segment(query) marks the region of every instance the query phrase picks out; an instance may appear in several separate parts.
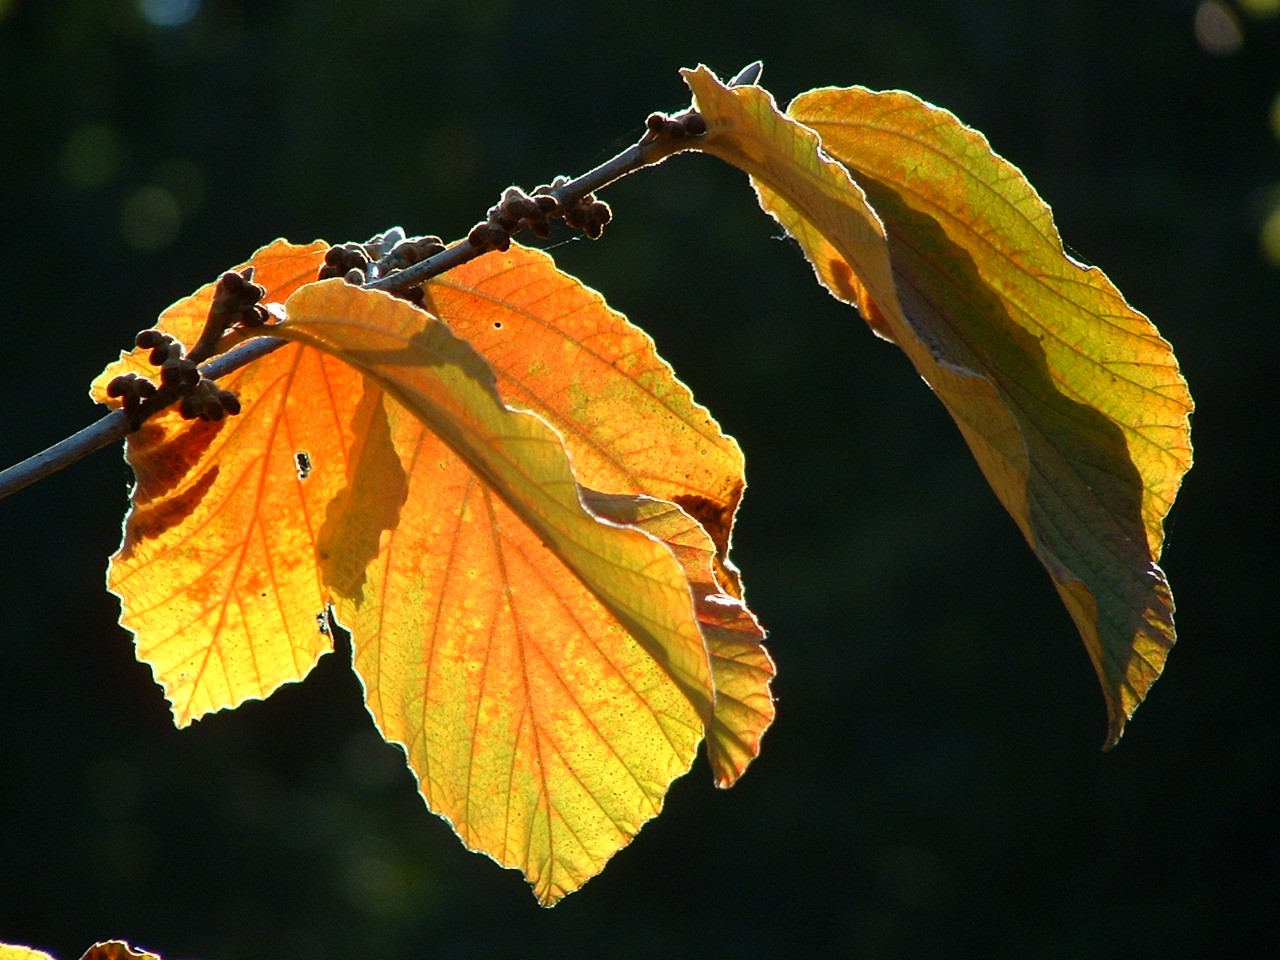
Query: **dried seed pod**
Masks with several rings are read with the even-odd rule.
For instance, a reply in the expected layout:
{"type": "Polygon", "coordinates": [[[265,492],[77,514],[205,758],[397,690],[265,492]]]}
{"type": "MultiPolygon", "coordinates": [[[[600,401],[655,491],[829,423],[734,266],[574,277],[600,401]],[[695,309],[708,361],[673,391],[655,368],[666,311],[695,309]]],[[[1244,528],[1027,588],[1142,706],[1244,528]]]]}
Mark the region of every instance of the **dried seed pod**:
{"type": "Polygon", "coordinates": [[[665,115],[661,113],[656,112],[650,114],[646,119],[646,126],[649,132],[660,136],[665,130],[666,124],[669,118],[665,115]]]}
{"type": "Polygon", "coordinates": [[[538,210],[545,215],[551,214],[559,205],[555,198],[549,195],[539,195],[532,198],[533,201],[538,210]]]}
{"type": "Polygon", "coordinates": [[[231,391],[223,390],[219,390],[218,395],[218,399],[222,408],[227,414],[236,415],[240,413],[242,408],[237,395],[231,391]]]}
{"type": "Polygon", "coordinates": [[[592,240],[598,240],[602,236],[603,230],[603,224],[593,221],[588,221],[582,228],[585,235],[592,240]]]}

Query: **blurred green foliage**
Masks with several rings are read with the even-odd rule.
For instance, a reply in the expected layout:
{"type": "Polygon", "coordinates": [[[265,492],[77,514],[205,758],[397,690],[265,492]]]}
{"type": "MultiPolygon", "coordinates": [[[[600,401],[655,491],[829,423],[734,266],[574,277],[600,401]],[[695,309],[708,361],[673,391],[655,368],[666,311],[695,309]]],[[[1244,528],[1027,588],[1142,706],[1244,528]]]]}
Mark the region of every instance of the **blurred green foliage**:
{"type": "Polygon", "coordinates": [[[743,178],[703,157],[679,157],[608,192],[617,218],[601,243],[564,242],[554,255],[655,336],[662,352],[746,449],[751,482],[734,551],[779,663],[779,718],[759,762],[732,792],[711,791],[704,764],[675,786],[664,813],[588,887],[551,912],[539,910],[518,877],[464,851],[445,824],[426,813],[394,752],[373,735],[343,649],[300,686],[178,734],[146,669],[136,663],[101,574],[118,538],[129,472],[115,453],[102,453],[0,505],[0,591],[6,616],[0,648],[0,936],[74,957],[95,939],[118,935],[172,957],[734,957],[1204,957],[1276,941],[1280,719],[1274,706],[1277,654],[1268,562],[1275,523],[1274,372],[1280,276],[1260,248],[1280,180],[1273,116],[1280,27],[1267,3],[1111,2],[744,0],[735,4],[354,0],[9,0],[0,4],[0,221],[3,233],[0,459],[12,463],[96,417],[83,392],[91,377],[162,308],[272,238],[358,240],[390,225],[460,237],[511,180],[528,186],[599,163],[639,134],[646,113],[687,102],[676,68],[704,61],[725,75],[758,56],[780,102],[819,84],[903,87],[953,110],[1025,171],[1053,207],[1070,248],[1104,269],[1175,344],[1197,400],[1197,462],[1174,514],[1165,565],[1180,603],[1180,647],[1117,751],[1099,755],[1104,713],[1085,654],[1047,579],[983,483],[953,427],[899,354],[818,289],[799,254],[758,211],[743,178]],[[1233,17],[1239,40],[1216,54],[1196,37],[1203,19],[1233,17]]]}

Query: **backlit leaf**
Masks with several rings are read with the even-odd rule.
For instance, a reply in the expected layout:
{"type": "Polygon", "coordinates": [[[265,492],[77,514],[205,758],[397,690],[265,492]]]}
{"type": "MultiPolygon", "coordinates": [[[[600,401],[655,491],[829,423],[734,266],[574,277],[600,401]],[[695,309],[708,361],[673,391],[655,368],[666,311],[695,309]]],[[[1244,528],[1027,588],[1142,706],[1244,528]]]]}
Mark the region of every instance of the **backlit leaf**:
{"type": "MultiPolygon", "coordinates": [[[[122,600],[121,624],[135,633],[138,658],[148,662],[163,687],[179,727],[212,711],[266,696],[285,682],[301,679],[332,643],[316,621],[326,605],[326,592],[317,564],[315,542],[330,503],[345,485],[347,452],[353,442],[352,419],[363,389],[360,374],[333,358],[291,344],[224,378],[219,385],[238,393],[244,413],[218,422],[184,421],[173,408],[149,420],[126,442],[126,456],[137,478],[119,552],[111,560],[107,584],[122,600]],[[298,468],[302,454],[309,469],[298,468]]],[[[255,280],[267,288],[267,300],[281,300],[317,275],[327,244],[296,246],[278,241],[254,254],[255,280]]],[[[156,326],[190,346],[203,328],[214,290],[211,283],[165,310],[156,326]]],[[[107,368],[91,387],[97,401],[116,406],[105,394],[106,384],[120,372],[156,375],[143,350],[135,350],[107,368]]]]}
{"type": "Polygon", "coordinates": [[[330,554],[349,538],[382,543],[364,578],[334,577],[338,615],[351,631],[368,704],[385,736],[404,745],[430,807],[448,818],[466,844],[526,873],[544,904],[580,886],[659,809],[667,787],[691,762],[704,725],[714,724],[711,668],[684,571],[669,548],[641,530],[603,521],[584,507],[560,437],[539,417],[504,407],[486,362],[444,324],[387,295],[329,280],[300,289],[286,304],[288,322],[275,331],[350,362],[387,395],[376,418],[386,437],[352,458],[345,496],[353,503],[373,503],[396,456],[401,464],[399,520],[364,509],[344,509],[330,554]]]}
{"type": "Polygon", "coordinates": [[[1174,638],[1172,596],[1159,566],[1163,521],[1190,462],[1190,397],[1171,350],[1148,320],[1128,305],[1104,274],[1067,258],[1048,209],[1018,170],[994,154],[984,138],[947,113],[906,94],[830,88],[802,95],[783,116],[767,93],[755,87],[726,88],[704,68],[684,73],[710,131],[700,146],[751,174],[761,205],[799,241],[827,289],[856,306],[876,332],[898,343],[950,411],[991,485],[1051,575],[1085,642],[1104,690],[1110,719],[1108,742],[1113,744],[1163,665],[1174,638]]]}
{"type": "Polygon", "coordinates": [[[514,244],[508,252],[480,257],[427,283],[425,306],[483,354],[496,373],[499,392],[507,401],[535,412],[560,432],[591,510],[616,522],[638,525],[672,547],[683,565],[697,601],[699,621],[710,648],[716,693],[715,722],[708,732],[708,754],[719,786],[729,786],[758,752],[760,739],[775,713],[767,685],[774,668],[762,645],[763,631],[742,602],[741,581],[727,558],[734,513],[743,491],[743,458],[737,443],[726,435],[657,353],[651,338],[578,280],[558,270],[549,255],[514,244]],[[594,490],[648,495],[642,498],[604,496],[594,490]]]}
{"type": "Polygon", "coordinates": [[[775,710],[769,687],[775,668],[762,643],[766,634],[741,599],[730,593],[734,586],[716,576],[716,548],[701,525],[675,504],[644,497],[606,495],[584,490],[584,500],[593,512],[614,522],[638,526],[668,545],[682,564],[694,595],[698,619],[709,649],[716,698],[714,721],[707,730],[708,758],[719,787],[731,786],[759,752],[761,738],[774,718],[775,710]]]}
{"type": "Polygon", "coordinates": [[[577,481],[590,489],[642,494],[678,503],[705,525],[722,557],[727,553],[733,518],[743,490],[743,458],[737,443],[726,435],[657,354],[649,336],[607,305],[600,295],[556,268],[549,255],[514,244],[508,252],[478,258],[426,283],[426,307],[483,354],[497,375],[498,389],[508,403],[536,412],[560,433],[571,456],[577,481]]]}

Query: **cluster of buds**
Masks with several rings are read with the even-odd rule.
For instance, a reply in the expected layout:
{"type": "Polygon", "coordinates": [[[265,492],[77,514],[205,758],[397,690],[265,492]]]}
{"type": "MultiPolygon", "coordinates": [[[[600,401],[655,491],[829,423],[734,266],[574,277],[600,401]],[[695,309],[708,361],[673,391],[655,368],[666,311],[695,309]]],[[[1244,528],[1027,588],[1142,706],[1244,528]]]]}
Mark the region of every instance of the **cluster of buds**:
{"type": "Polygon", "coordinates": [[[324,262],[319,271],[317,279],[322,280],[340,276],[349,283],[359,285],[365,283],[367,270],[372,261],[363,244],[352,242],[331,246],[324,256],[324,262]]]}
{"type": "Polygon", "coordinates": [[[657,112],[650,114],[646,120],[646,128],[653,137],[666,139],[677,140],[701,136],[707,132],[707,125],[705,120],[697,111],[689,110],[675,116],[657,112]]]}
{"type": "MultiPolygon", "coordinates": [[[[405,237],[398,227],[393,233],[381,234],[364,243],[349,242],[329,248],[317,276],[321,280],[340,276],[350,285],[363,285],[370,280],[389,275],[443,252],[446,248],[441,238],[433,235],[418,237],[405,237]]],[[[419,286],[396,291],[392,294],[420,306],[424,301],[424,290],[419,286]]]]}
{"type": "Polygon", "coordinates": [[[254,268],[250,265],[241,272],[227,271],[217,281],[206,327],[219,329],[219,334],[236,325],[251,327],[262,326],[270,317],[260,302],[266,294],[264,286],[253,282],[254,268]]]}
{"type": "Polygon", "coordinates": [[[212,380],[200,379],[191,391],[181,398],[178,409],[181,416],[186,420],[220,421],[227,415],[234,415],[240,413],[241,407],[238,397],[232,392],[220,388],[212,380]]]}
{"type": "Polygon", "coordinates": [[[486,220],[473,227],[467,239],[471,246],[482,251],[508,249],[513,235],[526,228],[540,239],[549,238],[552,220],[561,219],[575,229],[581,229],[590,239],[598,239],[612,216],[609,206],[589,193],[570,205],[563,205],[553,194],[571,181],[565,177],[558,177],[550,183],[539,186],[530,195],[515,186],[507,188],[498,204],[489,210],[486,220]]]}
{"type": "MultiPolygon", "coordinates": [[[[185,353],[183,345],[172,336],[154,328],[138,333],[135,342],[139,348],[149,350],[148,361],[158,368],[158,383],[131,371],[113,378],[106,387],[107,396],[121,400],[123,410],[135,428],[150,414],[180,398],[179,413],[184,419],[221,420],[225,415],[240,413],[240,403],[234,393],[221,389],[213,382],[201,376],[197,363],[185,353]]],[[[240,280],[246,279],[239,274],[225,274],[240,280]]],[[[244,309],[249,310],[256,305],[255,301],[244,309]]],[[[234,288],[237,282],[232,281],[227,285],[234,288]]]]}
{"type": "Polygon", "coordinates": [[[107,396],[120,399],[124,411],[131,421],[136,420],[143,403],[156,395],[158,389],[151,380],[132,372],[117,376],[108,383],[106,390],[107,396]]]}
{"type": "Polygon", "coordinates": [[[493,250],[505,251],[509,248],[511,236],[527,226],[538,236],[544,238],[550,234],[549,218],[555,216],[559,204],[549,193],[539,196],[530,196],[518,187],[513,186],[507,188],[499,202],[488,211],[486,220],[474,226],[467,237],[471,246],[482,251],[493,250]]]}

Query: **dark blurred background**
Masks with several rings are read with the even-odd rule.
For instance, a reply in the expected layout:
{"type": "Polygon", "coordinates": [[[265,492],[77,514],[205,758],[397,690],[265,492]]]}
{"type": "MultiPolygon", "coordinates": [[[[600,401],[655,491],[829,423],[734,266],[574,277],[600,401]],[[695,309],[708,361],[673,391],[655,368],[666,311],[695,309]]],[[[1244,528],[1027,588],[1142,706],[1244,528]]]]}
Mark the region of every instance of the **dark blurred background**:
{"type": "Polygon", "coordinates": [[[593,166],[638,136],[647,113],[688,102],[676,68],[705,62],[726,76],[757,57],[779,102],[824,84],[906,88],[957,113],[1024,170],[1052,206],[1070,249],[1103,268],[1175,345],[1196,399],[1196,463],[1173,515],[1164,563],[1178,597],[1180,645],[1118,749],[1103,755],[1104,709],[1087,657],[1046,576],[980,477],[950,420],[899,353],[818,288],[797,250],[756,207],[744,177],[706,157],[684,156],[608,191],[617,218],[601,243],[562,243],[555,256],[653,334],[663,354],[747,451],[750,482],[734,549],[778,665],[779,717],[758,763],[733,791],[714,791],[704,761],[673,787],[665,811],[586,888],[549,912],[537,907],[520,877],[464,850],[371,729],[345,649],[277,696],[176,732],[102,585],[106,557],[117,547],[129,473],[116,450],[103,452],[0,504],[0,940],[33,944],[70,960],[97,938],[123,937],[174,958],[771,957],[775,956],[1068,958],[1244,956],[1276,947],[1280,731],[1274,579],[1277,310],[1280,270],[1280,1],[1104,0],[1035,5],[1018,0],[738,3],[346,0],[0,0],[0,292],[0,466],[20,459],[95,419],[86,384],[160,309],[273,238],[358,240],[390,225],[461,237],[512,180],[528,186],[593,166]]]}

